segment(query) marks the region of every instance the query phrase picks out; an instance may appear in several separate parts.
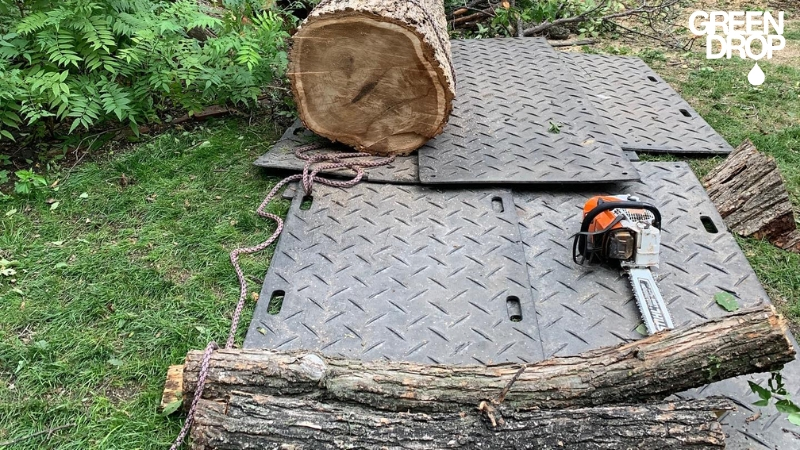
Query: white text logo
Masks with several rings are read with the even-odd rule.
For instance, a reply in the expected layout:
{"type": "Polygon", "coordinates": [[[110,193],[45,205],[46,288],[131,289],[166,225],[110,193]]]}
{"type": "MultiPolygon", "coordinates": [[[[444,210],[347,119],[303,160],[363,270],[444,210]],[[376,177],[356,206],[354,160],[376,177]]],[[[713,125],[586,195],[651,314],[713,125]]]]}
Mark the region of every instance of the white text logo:
{"type": "MultiPolygon", "coordinates": [[[[689,28],[692,33],[698,36],[706,36],[706,55],[708,59],[716,59],[737,57],[757,61],[763,58],[771,59],[775,51],[783,50],[785,46],[784,29],[784,13],[779,11],[777,18],[768,12],[752,11],[714,11],[710,12],[702,11],[695,11],[689,18],[689,28]]],[[[757,86],[763,84],[765,76],[757,62],[748,75],[748,79],[750,83],[757,86]]]]}

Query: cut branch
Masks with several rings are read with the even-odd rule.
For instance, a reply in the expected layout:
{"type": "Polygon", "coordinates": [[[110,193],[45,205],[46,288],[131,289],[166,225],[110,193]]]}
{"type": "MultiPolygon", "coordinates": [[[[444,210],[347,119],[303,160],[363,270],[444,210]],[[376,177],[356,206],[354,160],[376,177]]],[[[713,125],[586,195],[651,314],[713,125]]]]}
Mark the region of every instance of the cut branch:
{"type": "Polygon", "coordinates": [[[480,10],[472,14],[454,19],[452,22],[453,26],[456,26],[475,21],[485,18],[494,16],[494,10],[491,6],[482,10],[480,10]]]}
{"type": "Polygon", "coordinates": [[[556,25],[564,25],[584,21],[593,14],[606,6],[608,2],[607,0],[602,0],[592,9],[584,12],[576,16],[565,18],[557,19],[553,21],[547,21],[532,27],[526,29],[522,32],[524,36],[532,36],[539,34],[556,25]]]}
{"type": "MultiPolygon", "coordinates": [[[[611,21],[615,19],[634,16],[643,16],[650,24],[660,16],[663,20],[662,14],[674,14],[673,9],[681,0],[663,0],[662,2],[653,4],[648,1],[641,1],[638,7],[629,8],[624,10],[596,17],[595,14],[602,11],[608,4],[608,0],[603,0],[593,8],[575,16],[544,22],[528,28],[523,31],[524,36],[530,36],[539,35],[554,26],[585,22],[589,20],[606,21],[617,24],[611,21]]],[[[660,37],[658,40],[663,41],[660,37]]],[[[644,36],[653,37],[648,35],[644,36]]]]}
{"type": "MultiPolygon", "coordinates": [[[[769,307],[740,311],[704,323],[657,334],[631,343],[591,351],[575,356],[554,358],[525,366],[505,397],[504,406],[519,410],[538,408],[547,409],[658,401],[672,394],[722,379],[750,373],[776,370],[795,358],[795,350],[786,335],[786,321],[769,307]]],[[[224,399],[233,391],[262,395],[300,396],[313,393],[317,399],[353,402],[384,410],[451,412],[499,398],[503,390],[523,366],[518,364],[471,366],[422,365],[403,362],[365,362],[322,356],[307,352],[290,353],[266,350],[232,349],[215,351],[212,355],[203,398],[213,400],[224,399]]],[[[184,399],[192,397],[197,381],[203,352],[193,351],[187,355],[184,373],[184,399]]]]}
{"type": "Polygon", "coordinates": [[[506,449],[561,448],[604,449],[631,448],[656,450],[691,446],[698,449],[725,448],[724,435],[715,412],[733,409],[727,400],[715,399],[634,406],[618,406],[567,410],[522,412],[499,408],[493,414],[502,414],[504,426],[493,428],[475,410],[436,414],[379,412],[357,405],[323,403],[315,400],[269,396],[233,391],[228,400],[223,402],[204,400],[199,403],[192,434],[193,449],[281,448],[286,449],[413,449],[420,450],[476,448],[506,449]]]}

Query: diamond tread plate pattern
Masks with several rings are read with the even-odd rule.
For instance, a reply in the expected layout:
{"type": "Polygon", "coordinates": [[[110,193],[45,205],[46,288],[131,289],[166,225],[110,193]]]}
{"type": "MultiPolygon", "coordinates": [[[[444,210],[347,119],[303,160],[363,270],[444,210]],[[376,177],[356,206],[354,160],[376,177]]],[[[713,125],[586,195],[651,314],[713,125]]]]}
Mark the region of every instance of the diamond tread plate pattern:
{"type": "MultiPolygon", "coordinates": [[[[724,413],[720,420],[727,435],[726,448],[730,450],[758,450],[767,449],[780,450],[800,448],[800,434],[797,427],[789,422],[784,415],[777,412],[773,402],[770,406],[761,408],[752,404],[760,399],[749,387],[748,380],[766,387],[770,374],[753,374],[711,384],[679,394],[675,397],[684,398],[703,398],[711,396],[721,396],[726,397],[736,404],[737,410],[724,413]]],[[[781,372],[792,399],[800,398],[800,385],[797,381],[800,377],[800,361],[796,360],[785,366],[781,372]]],[[[798,343],[792,339],[796,349],[798,343]]]]}
{"type": "Polygon", "coordinates": [[[561,58],[570,69],[623,149],[637,151],[702,154],[728,154],[734,149],[665,81],[638,58],[560,52],[561,58]]]}
{"type": "Polygon", "coordinates": [[[639,179],[638,175],[581,89],[554,49],[543,38],[501,38],[451,41],[458,82],[453,112],[444,132],[419,149],[419,176],[422,184],[453,183],[595,183],[639,179]]]}
{"type": "Polygon", "coordinates": [[[542,356],[530,286],[510,191],[501,189],[441,191],[425,187],[362,183],[346,190],[316,184],[310,209],[301,210],[302,196],[295,195],[245,341],[246,348],[313,349],[328,354],[367,360],[385,359],[435,363],[466,364],[540,360],[542,356]],[[268,311],[272,295],[286,293],[279,314],[271,315],[268,311]],[[511,320],[519,308],[523,320],[511,320]]]}
{"type": "MultiPolygon", "coordinates": [[[[545,357],[576,354],[597,347],[613,345],[641,338],[636,329],[642,321],[627,277],[619,271],[596,265],[580,266],[572,262],[572,235],[580,227],[583,203],[591,196],[601,194],[634,194],[660,208],[663,218],[660,268],[652,271],[677,326],[698,322],[727,313],[713,301],[714,294],[723,290],[733,294],[742,308],[769,303],[768,297],[744,255],[698,181],[686,163],[637,163],[636,167],[642,177],[641,181],[580,193],[515,191],[514,198],[534,294],[545,357]],[[707,232],[701,217],[709,218],[717,228],[717,233],[707,232]]],[[[765,375],[753,375],[714,383],[703,389],[687,392],[682,396],[726,395],[737,403],[739,411],[726,414],[722,422],[729,437],[728,448],[799,448],[800,441],[781,430],[789,424],[776,413],[774,407],[761,408],[761,417],[748,423],[745,419],[756,414],[758,408],[750,405],[759,398],[752,396],[746,380],[764,380],[765,375]]],[[[800,362],[796,361],[784,368],[786,379],[800,380],[800,362]]]]}
{"type": "MultiPolygon", "coordinates": [[[[311,143],[324,142],[326,146],[318,150],[309,151],[308,154],[313,154],[319,152],[353,152],[353,149],[339,144],[332,143],[328,140],[315,135],[304,127],[298,119],[293,125],[288,128],[282,136],[267,153],[261,156],[253,164],[268,169],[302,171],[305,162],[295,156],[294,149],[311,143]]],[[[416,155],[397,157],[393,163],[383,166],[365,169],[365,181],[404,184],[415,184],[419,183],[417,166],[418,160],[416,155]]],[[[354,172],[347,170],[323,171],[349,178],[354,177],[354,172]]]]}
{"type": "MultiPolygon", "coordinates": [[[[294,149],[315,142],[325,142],[327,147],[308,153],[323,152],[352,152],[353,150],[331,142],[314,134],[303,127],[302,123],[298,119],[272,147],[268,152],[262,155],[254,162],[255,166],[262,167],[266,169],[298,172],[303,170],[304,161],[294,156],[294,149]]],[[[379,183],[410,184],[419,184],[418,169],[418,155],[415,153],[408,156],[398,156],[393,163],[385,166],[373,167],[365,169],[364,181],[379,183]]],[[[325,170],[321,173],[337,175],[347,178],[352,178],[354,172],[339,170],[325,170]]],[[[626,158],[631,161],[639,161],[638,155],[632,151],[624,151],[626,158]]]]}

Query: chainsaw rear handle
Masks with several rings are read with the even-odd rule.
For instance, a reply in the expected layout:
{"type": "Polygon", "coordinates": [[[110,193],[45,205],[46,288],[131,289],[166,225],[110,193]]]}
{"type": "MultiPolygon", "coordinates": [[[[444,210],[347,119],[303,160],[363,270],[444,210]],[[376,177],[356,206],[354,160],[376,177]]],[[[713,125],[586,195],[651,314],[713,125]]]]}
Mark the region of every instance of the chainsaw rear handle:
{"type": "Polygon", "coordinates": [[[653,226],[661,230],[661,215],[659,210],[654,205],[645,202],[631,201],[609,201],[600,203],[597,206],[587,213],[582,222],[580,232],[576,236],[577,249],[580,255],[585,256],[586,240],[589,228],[591,224],[598,215],[606,211],[619,208],[640,209],[644,209],[650,211],[654,216],[653,226]]]}

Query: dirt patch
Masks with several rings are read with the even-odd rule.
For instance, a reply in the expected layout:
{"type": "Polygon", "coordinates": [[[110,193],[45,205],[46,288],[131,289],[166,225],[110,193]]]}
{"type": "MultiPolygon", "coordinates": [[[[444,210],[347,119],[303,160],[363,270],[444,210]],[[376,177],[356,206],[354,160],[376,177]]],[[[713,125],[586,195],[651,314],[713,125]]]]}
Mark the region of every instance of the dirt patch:
{"type": "Polygon", "coordinates": [[[192,273],[186,270],[182,269],[168,269],[166,275],[167,279],[176,285],[181,286],[191,279],[192,273]]]}

